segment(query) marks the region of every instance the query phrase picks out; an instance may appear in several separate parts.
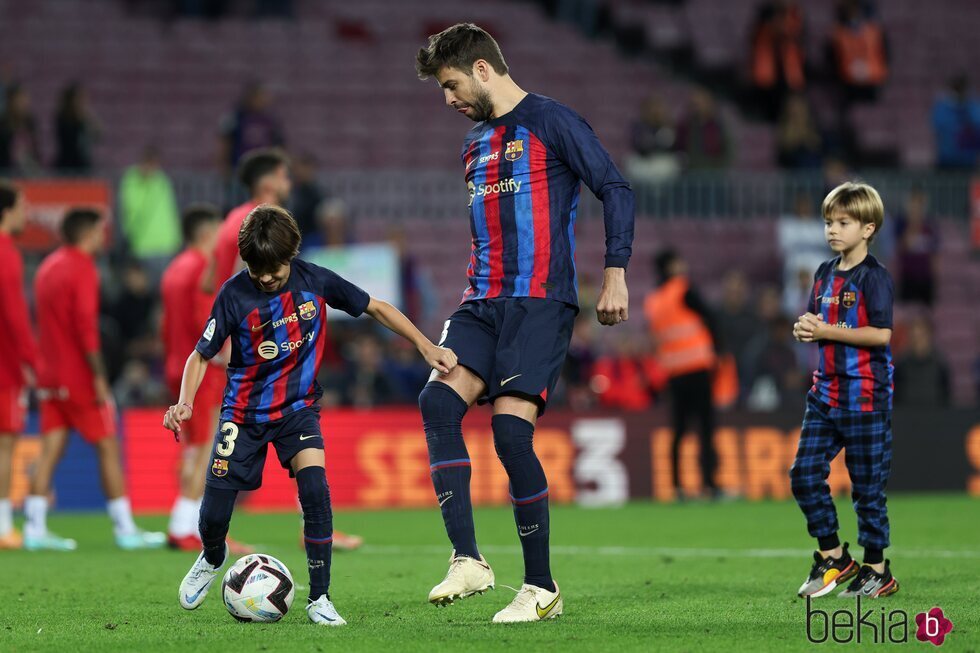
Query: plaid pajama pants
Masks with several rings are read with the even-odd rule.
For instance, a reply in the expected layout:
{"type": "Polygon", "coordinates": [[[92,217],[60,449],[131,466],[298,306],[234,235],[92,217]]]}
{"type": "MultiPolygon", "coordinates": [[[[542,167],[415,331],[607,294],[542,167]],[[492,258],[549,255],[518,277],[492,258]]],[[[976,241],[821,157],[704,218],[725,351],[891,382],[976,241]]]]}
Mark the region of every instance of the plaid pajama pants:
{"type": "Polygon", "coordinates": [[[889,546],[889,524],[887,514],[885,488],[889,476],[892,454],[891,411],[857,412],[830,407],[809,394],[798,449],[790,472],[792,493],[806,518],[809,534],[815,538],[832,536],[840,528],[827,480],[831,462],[843,448],[852,487],[852,500],[858,520],[858,543],[864,548],[883,549],[889,546]]]}

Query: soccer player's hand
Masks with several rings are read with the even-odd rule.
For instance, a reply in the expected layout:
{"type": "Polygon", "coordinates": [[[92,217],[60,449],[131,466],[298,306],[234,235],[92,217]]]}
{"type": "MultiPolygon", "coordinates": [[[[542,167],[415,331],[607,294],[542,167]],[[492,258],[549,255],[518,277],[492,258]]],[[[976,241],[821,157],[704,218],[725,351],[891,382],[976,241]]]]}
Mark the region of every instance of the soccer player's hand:
{"type": "Polygon", "coordinates": [[[424,348],[421,352],[427,364],[431,367],[443,374],[448,374],[457,364],[457,359],[456,355],[451,349],[430,344],[424,348]]]}
{"type": "Polygon", "coordinates": [[[94,380],[94,387],[97,403],[101,405],[107,404],[112,402],[112,396],[111,389],[106,379],[101,376],[96,376],[94,380]]]}
{"type": "Polygon", "coordinates": [[[625,268],[605,268],[604,277],[596,308],[598,321],[603,325],[612,326],[628,320],[628,306],[629,300],[627,286],[625,280],[625,268]]]}
{"type": "Polygon", "coordinates": [[[805,342],[814,342],[821,339],[823,327],[825,326],[824,320],[822,315],[815,315],[808,312],[800,317],[798,322],[795,323],[793,332],[794,336],[798,341],[805,342]]]}
{"type": "Polygon", "coordinates": [[[181,426],[181,422],[188,420],[192,414],[192,408],[184,403],[170,406],[165,414],[163,422],[163,426],[174,433],[175,440],[179,442],[181,426]]]}

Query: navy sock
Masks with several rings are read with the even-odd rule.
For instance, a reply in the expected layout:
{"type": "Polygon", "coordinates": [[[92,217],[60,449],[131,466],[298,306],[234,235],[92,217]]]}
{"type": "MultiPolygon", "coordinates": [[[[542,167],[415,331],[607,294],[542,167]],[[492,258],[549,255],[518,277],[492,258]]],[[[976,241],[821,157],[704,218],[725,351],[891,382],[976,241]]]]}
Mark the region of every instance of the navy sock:
{"type": "Polygon", "coordinates": [[[325,594],[329,597],[329,591],[333,532],[329,490],[323,467],[315,466],[301,469],[295,474],[304,518],[304,541],[307,554],[310,582],[310,599],[315,600],[325,594]]]}
{"type": "Polygon", "coordinates": [[[464,400],[449,386],[438,382],[429,382],[418,395],[429,454],[431,478],[441,509],[447,533],[457,555],[464,555],[479,559],[480,555],[477,547],[470,492],[471,467],[469,455],[462,435],[461,423],[468,407],[464,400]]]}
{"type": "Polygon", "coordinates": [[[199,517],[199,529],[203,545],[205,559],[213,566],[217,567],[223,564],[225,556],[225,539],[227,535],[238,492],[237,490],[223,489],[205,486],[199,517]]]}
{"type": "Polygon", "coordinates": [[[511,497],[515,518],[524,556],[525,570],[524,582],[554,592],[555,588],[550,570],[549,547],[549,513],[547,481],[542,467],[533,449],[534,424],[513,415],[496,415],[491,419],[496,451],[509,476],[511,497]]]}

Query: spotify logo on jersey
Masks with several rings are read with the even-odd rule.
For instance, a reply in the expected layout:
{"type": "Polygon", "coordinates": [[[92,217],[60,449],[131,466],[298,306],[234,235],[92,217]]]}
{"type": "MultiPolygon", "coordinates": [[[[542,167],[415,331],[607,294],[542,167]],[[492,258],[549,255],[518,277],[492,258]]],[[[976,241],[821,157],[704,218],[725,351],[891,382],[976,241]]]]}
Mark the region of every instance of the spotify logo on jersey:
{"type": "Polygon", "coordinates": [[[267,360],[271,360],[277,357],[279,351],[279,347],[275,342],[268,340],[261,342],[258,346],[258,352],[261,357],[267,360]]]}

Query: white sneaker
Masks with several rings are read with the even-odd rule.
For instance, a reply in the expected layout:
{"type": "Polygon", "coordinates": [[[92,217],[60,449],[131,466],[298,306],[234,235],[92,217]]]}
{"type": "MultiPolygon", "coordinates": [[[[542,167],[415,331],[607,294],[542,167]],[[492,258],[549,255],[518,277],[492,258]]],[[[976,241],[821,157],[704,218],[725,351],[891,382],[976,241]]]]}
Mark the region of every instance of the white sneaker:
{"type": "Polygon", "coordinates": [[[49,532],[46,532],[39,536],[25,534],[23,538],[23,549],[30,551],[44,550],[63,551],[73,551],[77,549],[77,543],[74,539],[64,538],[49,532]]]}
{"type": "Polygon", "coordinates": [[[327,626],[340,626],[348,624],[339,614],[330,600],[323,594],[316,601],[308,602],[306,609],[309,620],[316,624],[327,626]]]}
{"type": "Polygon", "coordinates": [[[493,572],[482,555],[479,560],[466,556],[456,556],[454,550],[450,560],[450,566],[445,579],[431,590],[428,598],[429,602],[439,606],[445,606],[453,603],[456,598],[462,599],[477,594],[482,594],[489,589],[494,589],[495,580],[493,572]]]}
{"type": "Polygon", "coordinates": [[[555,618],[563,613],[563,600],[557,583],[555,583],[556,592],[550,592],[540,587],[524,584],[511,603],[493,616],[493,623],[510,623],[538,621],[555,618]]]}
{"type": "Polygon", "coordinates": [[[180,584],[178,599],[181,607],[188,610],[192,610],[198,607],[206,597],[210,587],[224,563],[228,558],[228,548],[226,543],[224,560],[216,568],[206,561],[203,550],[180,584]]]}

